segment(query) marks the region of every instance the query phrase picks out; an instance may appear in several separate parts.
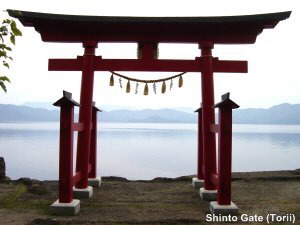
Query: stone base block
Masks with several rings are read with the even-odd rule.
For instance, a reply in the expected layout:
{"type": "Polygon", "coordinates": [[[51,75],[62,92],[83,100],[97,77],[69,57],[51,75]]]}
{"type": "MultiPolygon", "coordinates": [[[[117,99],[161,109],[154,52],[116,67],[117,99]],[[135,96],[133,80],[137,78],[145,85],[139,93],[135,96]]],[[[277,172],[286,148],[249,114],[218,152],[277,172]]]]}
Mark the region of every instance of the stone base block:
{"type": "Polygon", "coordinates": [[[89,178],[88,181],[88,185],[94,187],[100,187],[101,183],[101,177],[98,177],[94,178],[89,178]]]}
{"type": "Polygon", "coordinates": [[[93,194],[93,187],[89,186],[87,188],[83,189],[78,189],[74,187],[73,188],[73,194],[74,198],[80,199],[91,198],[93,194]]]}
{"type": "Polygon", "coordinates": [[[77,215],[80,210],[80,201],[76,199],[75,199],[70,203],[60,203],[59,200],[55,201],[50,207],[50,210],[51,214],[55,215],[72,216],[77,215]]]}
{"type": "Polygon", "coordinates": [[[217,198],[217,190],[205,190],[204,188],[200,188],[200,195],[201,199],[209,201],[215,201],[217,198]]]}
{"type": "Polygon", "coordinates": [[[230,205],[219,205],[216,201],[212,201],[211,203],[210,201],[210,212],[213,214],[217,215],[221,214],[223,216],[232,215],[237,216],[238,214],[238,208],[232,201],[230,205]]]}
{"type": "Polygon", "coordinates": [[[204,180],[201,180],[195,177],[193,178],[192,179],[192,184],[193,188],[198,189],[202,187],[203,187],[204,183],[204,180]]]}

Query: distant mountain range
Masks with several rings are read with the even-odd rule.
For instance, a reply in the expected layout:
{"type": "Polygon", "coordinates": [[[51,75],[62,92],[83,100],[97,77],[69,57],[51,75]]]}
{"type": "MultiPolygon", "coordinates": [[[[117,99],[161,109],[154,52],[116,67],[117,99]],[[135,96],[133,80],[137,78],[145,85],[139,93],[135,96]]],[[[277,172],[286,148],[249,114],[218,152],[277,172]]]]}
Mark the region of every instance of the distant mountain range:
{"type": "Polygon", "coordinates": [[[45,121],[46,122],[50,122],[59,121],[59,111],[57,110],[50,110],[42,108],[34,108],[27,106],[19,106],[7,104],[0,104],[0,122],[17,122],[22,121],[26,122],[28,121],[41,122],[45,121]]]}
{"type": "MultiPolygon", "coordinates": [[[[114,105],[109,104],[104,104],[102,105],[101,106],[101,110],[108,112],[116,110],[129,110],[133,111],[138,110],[142,110],[139,108],[130,106],[114,105]]],[[[58,108],[54,106],[53,105],[51,102],[26,102],[21,106],[28,106],[34,108],[42,108],[50,110],[58,110],[58,108]]],[[[189,113],[193,113],[194,111],[194,109],[189,107],[173,107],[172,109],[189,113]]]]}
{"type": "MultiPolygon", "coordinates": [[[[103,111],[98,117],[100,122],[114,122],[145,123],[197,123],[197,115],[191,109],[190,113],[173,109],[161,109],[155,110],[151,109],[137,110],[121,110],[103,111]]],[[[234,110],[233,117],[233,122],[236,124],[283,124],[288,125],[293,124],[300,125],[300,104],[289,104],[286,103],[274,106],[268,109],[255,109],[251,108],[234,110]]],[[[59,110],[51,110],[44,108],[35,108],[27,106],[20,106],[4,104],[0,104],[0,122],[52,122],[59,121],[59,110]]]]}
{"type": "Polygon", "coordinates": [[[146,109],[144,110],[116,110],[109,112],[102,112],[99,117],[100,121],[107,122],[128,122],[139,123],[137,122],[146,123],[192,123],[196,122],[196,115],[191,113],[188,113],[171,109],[160,109],[158,110],[146,109]]]}
{"type": "Polygon", "coordinates": [[[248,109],[241,109],[234,111],[233,121],[234,123],[243,124],[278,124],[293,125],[291,124],[299,125],[300,123],[300,104],[291,104],[285,103],[283,104],[277,105],[272,107],[268,109],[256,109],[252,108],[248,109]]]}

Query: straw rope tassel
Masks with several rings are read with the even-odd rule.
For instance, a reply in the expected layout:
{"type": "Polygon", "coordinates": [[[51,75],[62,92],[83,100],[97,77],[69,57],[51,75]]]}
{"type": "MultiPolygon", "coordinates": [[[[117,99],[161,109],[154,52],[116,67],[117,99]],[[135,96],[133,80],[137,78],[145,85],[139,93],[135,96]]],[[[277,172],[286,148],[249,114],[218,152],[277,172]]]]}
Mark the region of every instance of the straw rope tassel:
{"type": "Polygon", "coordinates": [[[179,78],[179,87],[182,87],[183,85],[183,79],[181,75],[179,78]]]}
{"type": "Polygon", "coordinates": [[[110,86],[114,86],[114,75],[118,76],[119,78],[120,89],[121,88],[123,88],[122,83],[122,79],[127,80],[126,91],[126,93],[130,93],[131,86],[129,81],[136,82],[135,93],[136,95],[138,92],[138,88],[139,82],[144,83],[145,83],[144,91],[144,95],[148,95],[149,93],[148,83],[153,84],[153,91],[156,95],[156,83],[161,82],[162,82],[161,92],[164,94],[166,91],[166,81],[170,80],[170,91],[173,87],[173,79],[179,77],[179,81],[178,85],[180,89],[183,85],[183,79],[182,75],[186,74],[186,72],[182,72],[176,75],[171,76],[166,78],[153,80],[145,80],[133,78],[117,73],[113,71],[109,71],[111,72],[110,82],[109,83],[110,86]]]}
{"type": "Polygon", "coordinates": [[[165,93],[166,91],[166,85],[165,81],[163,81],[162,88],[162,93],[165,93]]]}
{"type": "Polygon", "coordinates": [[[148,95],[148,84],[146,82],[144,90],[144,95],[148,95]]]}
{"type": "Polygon", "coordinates": [[[128,80],[126,87],[126,93],[130,93],[130,81],[128,80]]]}
{"type": "Polygon", "coordinates": [[[110,81],[109,85],[112,86],[114,86],[114,79],[113,74],[111,74],[110,81]]]}

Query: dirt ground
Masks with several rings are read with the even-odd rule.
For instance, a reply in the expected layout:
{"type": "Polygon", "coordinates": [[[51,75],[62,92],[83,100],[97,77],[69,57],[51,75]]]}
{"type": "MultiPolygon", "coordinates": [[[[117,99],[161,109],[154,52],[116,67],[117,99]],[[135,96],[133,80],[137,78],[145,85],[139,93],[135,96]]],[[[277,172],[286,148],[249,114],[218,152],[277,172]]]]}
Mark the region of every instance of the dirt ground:
{"type": "MultiPolygon", "coordinates": [[[[58,183],[54,181],[45,181],[41,182],[28,179],[0,183],[0,224],[11,225],[40,225],[93,224],[119,225],[140,224],[202,224],[225,224],[221,222],[206,222],[206,216],[209,212],[209,203],[200,199],[198,190],[191,188],[191,176],[173,179],[165,178],[158,178],[151,181],[128,181],[123,178],[108,177],[103,179],[101,187],[95,188],[93,198],[81,200],[81,209],[78,215],[72,217],[56,216],[50,215],[49,206],[57,199],[58,183]]],[[[239,173],[233,174],[232,191],[233,195],[232,200],[239,208],[240,215],[238,217],[239,221],[233,224],[267,224],[266,217],[269,212],[279,215],[294,214],[296,220],[295,224],[300,224],[300,170],[290,171],[239,173]],[[241,214],[264,216],[264,222],[241,222],[241,214]]],[[[289,222],[275,222],[270,224],[293,224],[289,222]]]]}

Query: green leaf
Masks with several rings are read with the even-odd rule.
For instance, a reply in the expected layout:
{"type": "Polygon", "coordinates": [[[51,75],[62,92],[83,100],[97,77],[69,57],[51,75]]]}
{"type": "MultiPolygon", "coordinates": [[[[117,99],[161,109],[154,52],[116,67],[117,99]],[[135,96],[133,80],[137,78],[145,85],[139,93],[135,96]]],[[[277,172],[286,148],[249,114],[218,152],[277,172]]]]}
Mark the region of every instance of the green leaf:
{"type": "Polygon", "coordinates": [[[6,81],[10,83],[10,79],[6,76],[0,76],[0,80],[2,81],[6,81]]]}
{"type": "Polygon", "coordinates": [[[5,50],[0,50],[0,57],[8,58],[7,57],[7,55],[5,50]]]}
{"type": "Polygon", "coordinates": [[[0,85],[4,92],[7,92],[6,86],[5,86],[4,82],[0,81],[0,85]]]}
{"type": "Polygon", "coordinates": [[[10,38],[11,43],[15,45],[15,36],[13,35],[11,35],[10,38]]]}
{"type": "Polygon", "coordinates": [[[15,21],[12,21],[10,25],[11,26],[11,30],[15,36],[22,36],[22,32],[17,28],[15,21]]]}
{"type": "Polygon", "coordinates": [[[5,49],[9,51],[12,51],[12,49],[5,44],[0,44],[0,48],[5,49]]]}
{"type": "Polygon", "coordinates": [[[9,19],[5,19],[5,21],[4,19],[2,23],[5,24],[10,24],[11,22],[11,20],[9,19]]]}
{"type": "Polygon", "coordinates": [[[9,51],[13,51],[12,50],[10,47],[6,46],[4,48],[9,51]]]}
{"type": "Polygon", "coordinates": [[[1,26],[0,29],[1,32],[8,32],[8,28],[5,26],[1,26]]]}
{"type": "Polygon", "coordinates": [[[3,61],[3,65],[9,69],[9,64],[5,61],[3,61]]]}

